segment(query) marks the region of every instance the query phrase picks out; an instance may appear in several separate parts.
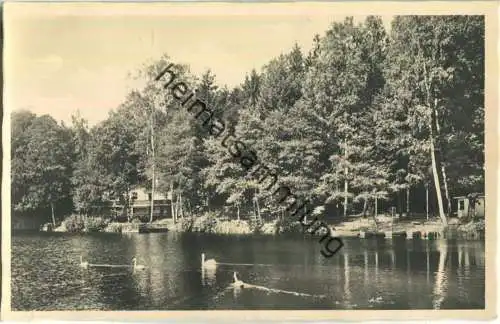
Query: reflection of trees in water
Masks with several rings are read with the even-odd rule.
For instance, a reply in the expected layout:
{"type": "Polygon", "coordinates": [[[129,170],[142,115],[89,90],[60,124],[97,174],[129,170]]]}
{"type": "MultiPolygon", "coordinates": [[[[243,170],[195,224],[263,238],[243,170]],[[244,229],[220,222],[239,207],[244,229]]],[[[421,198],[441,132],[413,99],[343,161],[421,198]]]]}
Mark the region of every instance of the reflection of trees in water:
{"type": "MultiPolygon", "coordinates": [[[[456,271],[456,274],[458,278],[458,290],[462,292],[467,290],[469,284],[471,279],[478,276],[481,276],[483,281],[485,274],[485,256],[484,243],[479,242],[471,245],[459,245],[457,248],[458,252],[457,261],[458,267],[456,271]]],[[[474,293],[470,293],[466,294],[463,294],[463,299],[467,302],[478,303],[482,300],[484,300],[484,295],[478,295],[474,293]]]]}
{"type": "MultiPolygon", "coordinates": [[[[342,252],[327,261],[316,249],[316,243],[309,245],[298,242],[308,249],[298,250],[305,253],[284,253],[293,243],[275,240],[276,248],[268,242],[254,244],[255,259],[239,253],[250,248],[226,244],[218,247],[211,243],[181,246],[179,239],[163,235],[107,235],[67,236],[62,243],[59,238],[51,249],[59,253],[38,264],[38,270],[29,268],[32,264],[23,264],[21,271],[32,271],[29,282],[42,282],[43,288],[30,288],[29,295],[33,301],[23,301],[24,305],[39,307],[72,307],[92,309],[188,309],[260,307],[280,307],[296,302],[304,307],[317,304],[315,300],[279,293],[253,289],[246,291],[225,291],[218,300],[213,297],[232,282],[232,270],[239,271],[238,277],[245,282],[266,287],[317,295],[326,294],[328,298],[320,302],[331,308],[368,308],[375,309],[386,308],[413,309],[481,307],[484,303],[484,269],[485,259],[484,242],[404,240],[399,242],[386,240],[383,245],[369,240],[348,242],[342,252]],[[78,259],[81,253],[88,262],[118,264],[130,263],[133,256],[137,256],[138,263],[148,266],[146,270],[134,274],[130,269],[80,269],[78,259]],[[201,271],[199,253],[202,249],[219,261],[249,262],[254,265],[232,265],[219,267],[216,275],[213,268],[201,271]],[[233,293],[240,296],[232,301],[233,293]],[[282,259],[289,254],[289,259],[282,259]],[[263,266],[254,263],[268,264],[263,266]]],[[[254,242],[240,242],[245,245],[254,242]]]]}
{"type": "Polygon", "coordinates": [[[430,283],[430,248],[428,243],[426,246],[426,280],[427,284],[431,284],[430,283]]]}
{"type": "Polygon", "coordinates": [[[160,256],[165,253],[160,239],[154,235],[136,235],[135,238],[134,243],[135,254],[139,260],[145,264],[147,268],[144,272],[135,272],[134,279],[138,286],[138,290],[142,298],[145,299],[147,305],[154,306],[158,306],[163,305],[166,301],[166,291],[165,282],[167,282],[165,275],[163,260],[160,256]]]}
{"type": "Polygon", "coordinates": [[[364,275],[365,283],[368,282],[369,278],[368,264],[369,260],[368,255],[368,251],[365,250],[363,254],[364,256],[364,275]]]}
{"type": "Polygon", "coordinates": [[[484,294],[481,289],[483,277],[479,271],[484,268],[484,243],[464,242],[449,242],[445,240],[431,241],[400,241],[384,249],[378,249],[363,247],[361,251],[354,249],[344,250],[342,263],[337,267],[343,274],[337,286],[342,285],[342,300],[345,307],[416,309],[463,307],[481,305],[484,301],[484,294]]]}
{"type": "Polygon", "coordinates": [[[437,248],[439,252],[439,262],[438,269],[436,275],[436,280],[434,286],[434,296],[433,305],[434,309],[440,309],[443,302],[446,296],[448,285],[448,276],[446,272],[446,268],[447,254],[448,245],[442,241],[436,242],[437,248]]]}
{"type": "Polygon", "coordinates": [[[161,309],[166,309],[175,301],[191,295],[191,286],[195,286],[199,288],[199,282],[193,283],[194,274],[197,270],[193,269],[186,264],[185,257],[183,250],[180,246],[180,241],[176,240],[174,236],[159,234],[137,235],[132,236],[133,246],[133,255],[137,256],[139,263],[143,264],[147,267],[144,271],[136,272],[133,276],[133,280],[137,286],[137,291],[144,303],[148,308],[161,309]]]}
{"type": "MultiPolygon", "coordinates": [[[[236,270],[241,271],[241,278],[253,284],[314,294],[329,294],[332,307],[349,308],[407,308],[446,308],[464,305],[479,305],[485,301],[477,284],[479,266],[484,263],[484,245],[478,244],[423,240],[387,243],[383,246],[373,245],[359,246],[353,245],[328,263],[323,260],[319,263],[313,253],[309,256],[297,255],[291,260],[296,266],[286,267],[286,263],[270,262],[271,267],[251,266],[241,266],[236,270]]],[[[169,244],[159,237],[146,235],[132,239],[129,247],[122,248],[128,256],[120,255],[119,259],[130,258],[136,254],[140,262],[148,267],[144,272],[133,275],[122,277],[117,279],[121,296],[129,294],[133,297],[120,296],[121,304],[134,303],[155,309],[180,308],[206,309],[228,301],[216,300],[212,298],[222,287],[230,283],[231,279],[226,275],[227,269],[221,269],[220,278],[216,275],[216,269],[210,268],[201,269],[200,261],[187,258],[181,253],[179,244],[169,244]]],[[[242,294],[242,289],[232,289],[235,306],[259,304],[262,300],[259,293],[242,294]]],[[[285,304],[287,299],[281,294],[266,294],[266,303],[285,304]]],[[[238,259],[239,254],[227,254],[226,259],[246,261],[247,256],[238,259]]],[[[105,298],[99,297],[99,301],[110,302],[105,298]]],[[[106,279],[101,286],[110,285],[106,279]]],[[[214,258],[219,256],[210,250],[214,258]]],[[[186,253],[193,256],[196,252],[186,253]]]]}
{"type": "Polygon", "coordinates": [[[347,305],[351,305],[351,301],[352,295],[351,297],[350,280],[350,272],[349,259],[349,255],[346,251],[346,253],[344,253],[344,290],[345,302],[347,305]]]}

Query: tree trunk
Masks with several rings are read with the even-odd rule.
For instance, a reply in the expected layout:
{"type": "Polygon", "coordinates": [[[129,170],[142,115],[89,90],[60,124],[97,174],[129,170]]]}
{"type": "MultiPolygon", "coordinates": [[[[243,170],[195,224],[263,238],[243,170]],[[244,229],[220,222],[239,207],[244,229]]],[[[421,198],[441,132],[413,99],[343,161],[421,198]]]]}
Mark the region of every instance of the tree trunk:
{"type": "Polygon", "coordinates": [[[152,162],[152,178],[151,183],[152,181],[151,199],[151,203],[150,201],[151,206],[150,217],[150,223],[154,222],[153,221],[154,211],[154,206],[155,186],[155,164],[154,157],[155,159],[154,152],[154,144],[153,127],[153,123],[151,126],[151,142],[152,162]]]}
{"type": "Polygon", "coordinates": [[[171,182],[170,187],[170,192],[171,198],[170,196],[171,210],[172,218],[174,223],[176,223],[175,211],[174,200],[173,184],[171,182]]]}
{"type": "Polygon", "coordinates": [[[375,207],[374,214],[376,218],[378,214],[378,198],[379,197],[375,196],[375,207]]]}
{"type": "Polygon", "coordinates": [[[174,201],[172,200],[170,201],[171,209],[171,216],[174,224],[176,222],[175,217],[175,210],[174,201]]]}
{"type": "Polygon", "coordinates": [[[56,224],[55,220],[54,207],[53,202],[50,203],[51,208],[52,222],[55,229],[56,224]]]}
{"type": "MultiPolygon", "coordinates": [[[[372,212],[374,213],[370,213],[375,224],[376,229],[378,230],[378,226],[376,214],[376,211],[372,212]]],[[[375,197],[375,211],[377,207],[377,197],[375,197]]],[[[371,206],[371,203],[370,204],[371,206]]]]}
{"type": "Polygon", "coordinates": [[[345,180],[344,187],[344,218],[347,218],[347,214],[348,200],[348,195],[347,197],[348,191],[348,185],[347,180],[345,180]]]}
{"type": "Polygon", "coordinates": [[[151,199],[150,206],[151,210],[150,213],[150,223],[154,222],[153,221],[154,211],[154,201],[155,187],[154,164],[153,162],[153,167],[152,186],[151,199]]]}
{"type": "Polygon", "coordinates": [[[178,221],[179,217],[180,203],[179,204],[180,198],[180,194],[178,194],[176,198],[176,205],[175,203],[176,218],[178,221]]]}
{"type": "Polygon", "coordinates": [[[252,201],[253,213],[254,217],[257,217],[256,205],[255,200],[255,195],[252,201]]]}
{"type": "Polygon", "coordinates": [[[433,113],[435,110],[435,106],[434,108],[429,105],[429,109],[432,109],[431,113],[430,130],[430,139],[431,155],[432,169],[435,187],[438,204],[439,212],[440,217],[444,226],[447,226],[447,219],[444,210],[442,198],[441,186],[439,176],[438,166],[437,164],[434,140],[435,129],[433,128],[437,125],[433,121],[434,114],[433,113]]]}
{"type": "Polygon", "coordinates": [[[450,216],[451,212],[451,201],[448,188],[447,179],[446,175],[445,166],[442,165],[441,169],[443,180],[444,185],[445,195],[447,202],[447,213],[446,211],[447,216],[450,216]]]}
{"type": "Polygon", "coordinates": [[[436,163],[436,160],[434,146],[434,142],[433,137],[431,132],[430,144],[431,148],[431,158],[433,175],[436,193],[438,204],[439,211],[439,215],[441,219],[444,226],[447,226],[447,221],[443,208],[442,195],[440,187],[440,183],[438,171],[436,163]]]}
{"type": "Polygon", "coordinates": [[[425,186],[426,192],[426,218],[428,222],[429,219],[429,186],[427,182],[425,186]]]}
{"type": "Polygon", "coordinates": [[[410,217],[410,189],[409,184],[406,189],[406,213],[407,217],[410,217]]]}
{"type": "Polygon", "coordinates": [[[184,216],[183,209],[182,194],[182,193],[180,193],[179,196],[179,210],[181,218],[182,220],[184,216]]]}
{"type": "Polygon", "coordinates": [[[152,172],[152,180],[151,178],[152,183],[151,196],[151,200],[150,223],[154,222],[153,221],[154,213],[154,206],[155,184],[155,155],[154,134],[154,115],[155,109],[156,108],[152,107],[151,115],[150,132],[151,150],[152,172]]]}
{"type": "Polygon", "coordinates": [[[403,217],[403,213],[402,200],[401,189],[398,189],[398,202],[399,218],[402,219],[403,217]]]}
{"type": "Polygon", "coordinates": [[[239,222],[240,218],[240,208],[239,203],[237,206],[236,204],[237,210],[237,219],[239,222]]]}
{"type": "MultiPolygon", "coordinates": [[[[344,218],[347,218],[347,214],[348,198],[348,184],[347,180],[348,174],[348,169],[346,166],[344,172],[345,177],[344,182],[344,218]]],[[[348,156],[347,151],[347,143],[345,140],[344,157],[346,163],[347,165],[347,160],[348,156]]]]}
{"type": "Polygon", "coordinates": [[[363,212],[363,218],[366,218],[366,213],[368,205],[368,198],[366,198],[364,199],[363,212]]]}
{"type": "Polygon", "coordinates": [[[431,90],[432,77],[430,80],[427,73],[427,69],[426,67],[425,60],[423,60],[423,72],[424,82],[426,94],[426,101],[429,114],[429,125],[430,135],[429,133],[431,155],[432,169],[438,204],[439,211],[439,215],[441,219],[444,226],[447,226],[447,221],[446,216],[444,213],[442,197],[441,188],[438,170],[439,170],[436,160],[436,154],[435,150],[434,137],[436,132],[435,127],[439,126],[435,121],[435,116],[437,116],[436,105],[437,107],[437,98],[434,98],[434,103],[431,99],[432,95],[431,90]]]}
{"type": "MultiPolygon", "coordinates": [[[[130,192],[130,188],[131,187],[127,186],[127,197],[123,202],[123,209],[122,213],[124,212],[126,213],[128,222],[131,222],[132,218],[132,210],[130,200],[131,202],[130,192]]],[[[121,203],[121,200],[118,201],[121,203]]]]}
{"type": "MultiPolygon", "coordinates": [[[[441,172],[444,186],[446,201],[447,199],[447,208],[446,212],[447,216],[450,216],[451,212],[451,201],[448,188],[448,183],[446,173],[446,167],[442,164],[444,160],[442,151],[440,149],[439,152],[439,156],[441,167],[441,172]]],[[[436,97],[434,101],[435,124],[436,128],[436,132],[438,139],[438,145],[440,145],[439,138],[440,140],[440,128],[438,114],[438,110],[436,109],[438,101],[436,97]]]]}
{"type": "Polygon", "coordinates": [[[257,196],[255,201],[256,203],[257,214],[259,221],[262,221],[260,210],[259,202],[257,196]]]}

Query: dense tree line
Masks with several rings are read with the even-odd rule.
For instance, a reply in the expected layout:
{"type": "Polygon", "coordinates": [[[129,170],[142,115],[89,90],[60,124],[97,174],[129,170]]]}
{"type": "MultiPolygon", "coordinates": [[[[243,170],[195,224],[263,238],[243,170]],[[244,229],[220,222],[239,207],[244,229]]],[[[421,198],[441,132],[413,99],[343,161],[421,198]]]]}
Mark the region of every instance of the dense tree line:
{"type": "MultiPolygon", "coordinates": [[[[323,36],[315,36],[312,50],[306,54],[297,46],[273,59],[259,71],[250,71],[241,85],[231,89],[217,85],[216,77],[210,70],[199,76],[192,75],[188,66],[178,65],[179,77],[197,89],[196,94],[250,147],[255,150],[268,167],[279,172],[283,184],[294,188],[297,195],[308,196],[325,215],[341,218],[346,213],[372,214],[376,203],[379,209],[395,205],[400,213],[407,209],[423,211],[426,192],[431,200],[431,209],[445,222],[455,195],[484,190],[484,18],[480,16],[400,16],[393,19],[390,31],[385,30],[381,18],[370,16],[363,23],[355,24],[352,18],[332,24],[323,36]]],[[[36,116],[27,112],[15,112],[12,117],[12,205],[15,212],[56,211],[59,216],[72,210],[84,214],[93,213],[91,208],[113,197],[128,205],[130,188],[138,184],[165,193],[172,191],[172,212],[175,217],[211,210],[223,211],[235,217],[253,215],[275,217],[286,217],[283,207],[275,203],[256,181],[244,176],[244,172],[217,140],[204,136],[195,119],[154,80],[170,59],[165,56],[140,70],[137,77],[146,80],[145,89],[131,92],[120,106],[110,113],[108,118],[90,129],[81,116],[74,116],[71,127],[59,124],[49,116],[36,116]]]]}

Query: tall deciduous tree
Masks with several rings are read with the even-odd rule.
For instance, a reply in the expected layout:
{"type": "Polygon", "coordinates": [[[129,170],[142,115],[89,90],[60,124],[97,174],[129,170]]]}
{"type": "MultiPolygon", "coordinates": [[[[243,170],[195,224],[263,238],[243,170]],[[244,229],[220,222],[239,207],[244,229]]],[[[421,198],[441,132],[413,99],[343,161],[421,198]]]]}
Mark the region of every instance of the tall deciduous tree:
{"type": "MultiPolygon", "coordinates": [[[[482,87],[484,56],[484,22],[482,17],[456,16],[406,16],[396,17],[392,25],[391,44],[388,58],[386,75],[388,92],[385,99],[387,106],[392,106],[402,110],[406,116],[407,134],[412,134],[405,146],[417,150],[424,146],[429,146],[429,158],[436,190],[440,216],[444,225],[447,223],[445,212],[445,201],[449,212],[451,196],[449,186],[450,182],[446,171],[454,162],[450,157],[456,154],[469,155],[466,153],[482,145],[460,146],[454,148],[450,144],[460,142],[457,130],[464,127],[472,130],[481,118],[483,108],[482,87]],[[464,118],[463,110],[468,112],[468,117],[464,118]]],[[[481,133],[477,128],[472,138],[479,138],[481,133]]],[[[473,163],[479,166],[482,161],[480,155],[473,163]]]]}
{"type": "Polygon", "coordinates": [[[56,222],[56,213],[65,213],[71,206],[70,192],[71,188],[70,179],[72,171],[72,162],[73,150],[71,134],[69,129],[57,123],[52,117],[45,115],[38,117],[26,112],[13,113],[12,134],[13,141],[12,152],[12,203],[14,211],[25,212],[42,212],[49,209],[54,226],[56,222]]]}

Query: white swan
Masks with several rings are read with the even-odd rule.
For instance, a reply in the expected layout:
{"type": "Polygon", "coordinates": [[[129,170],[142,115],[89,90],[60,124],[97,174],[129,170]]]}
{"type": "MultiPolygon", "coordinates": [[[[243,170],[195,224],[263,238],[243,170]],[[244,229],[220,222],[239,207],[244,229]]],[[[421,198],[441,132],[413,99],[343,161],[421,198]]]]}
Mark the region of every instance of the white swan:
{"type": "Polygon", "coordinates": [[[89,264],[86,260],[84,263],[82,255],[80,255],[80,267],[84,268],[88,268],[89,264]]]}
{"type": "Polygon", "coordinates": [[[201,259],[202,267],[209,268],[215,268],[217,264],[217,262],[213,259],[205,260],[205,255],[203,252],[201,255],[201,259]]]}
{"type": "Polygon", "coordinates": [[[135,270],[144,270],[145,268],[145,266],[143,265],[137,265],[137,260],[135,256],[132,260],[133,264],[134,271],[135,270]]]}
{"type": "Polygon", "coordinates": [[[233,280],[234,278],[233,286],[240,288],[244,288],[244,282],[243,282],[237,278],[236,272],[233,272],[233,280]]]}

